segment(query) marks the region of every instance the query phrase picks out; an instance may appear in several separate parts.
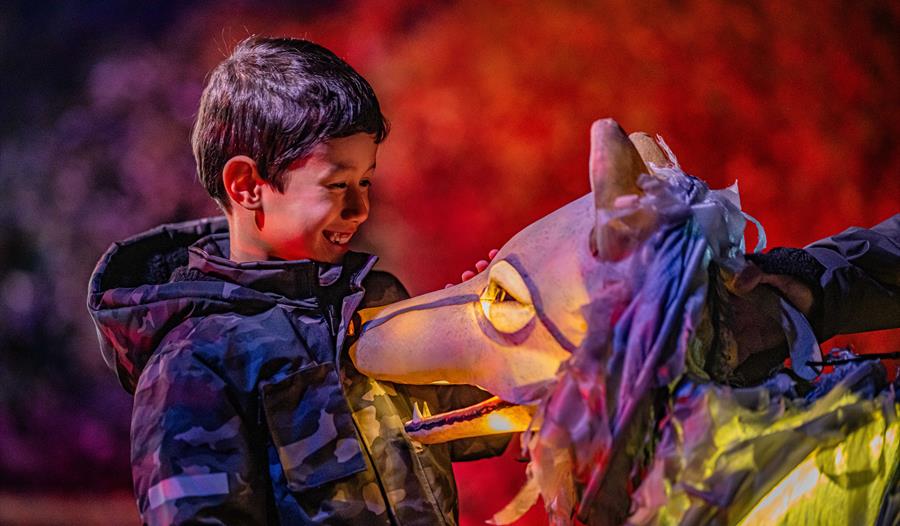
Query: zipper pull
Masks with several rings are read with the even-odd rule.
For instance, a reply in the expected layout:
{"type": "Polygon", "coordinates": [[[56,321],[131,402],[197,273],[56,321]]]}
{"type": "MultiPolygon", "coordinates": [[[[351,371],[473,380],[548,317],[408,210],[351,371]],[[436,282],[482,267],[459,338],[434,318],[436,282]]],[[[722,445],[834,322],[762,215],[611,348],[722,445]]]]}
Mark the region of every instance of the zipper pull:
{"type": "Polygon", "coordinates": [[[326,308],[329,327],[333,337],[336,337],[338,328],[335,321],[335,309],[333,304],[329,303],[326,308]]]}

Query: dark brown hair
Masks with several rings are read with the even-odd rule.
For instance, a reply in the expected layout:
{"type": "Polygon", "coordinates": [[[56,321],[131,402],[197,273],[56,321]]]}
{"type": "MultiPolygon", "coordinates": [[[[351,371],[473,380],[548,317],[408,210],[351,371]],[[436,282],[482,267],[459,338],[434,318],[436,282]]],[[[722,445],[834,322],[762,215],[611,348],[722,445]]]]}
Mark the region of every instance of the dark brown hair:
{"type": "Polygon", "coordinates": [[[293,161],[307,154],[318,144],[332,139],[360,133],[373,134],[376,143],[382,142],[388,134],[388,122],[382,114],[375,93],[367,81],[345,62],[324,47],[302,39],[254,37],[239,42],[230,56],[212,71],[202,95],[198,114],[192,130],[192,144],[200,182],[223,209],[230,210],[230,203],[221,177],[225,163],[234,156],[245,155],[256,161],[261,177],[280,191],[284,190],[284,172],[293,161]]]}

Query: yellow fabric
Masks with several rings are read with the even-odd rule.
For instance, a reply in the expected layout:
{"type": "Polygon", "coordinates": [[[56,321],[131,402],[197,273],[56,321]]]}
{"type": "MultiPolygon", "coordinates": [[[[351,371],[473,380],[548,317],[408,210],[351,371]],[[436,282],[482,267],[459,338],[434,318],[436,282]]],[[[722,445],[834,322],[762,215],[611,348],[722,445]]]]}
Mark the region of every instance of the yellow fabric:
{"type": "Polygon", "coordinates": [[[871,398],[851,392],[839,383],[829,394],[804,407],[761,389],[748,399],[737,391],[724,387],[707,385],[675,405],[668,436],[661,443],[654,463],[634,498],[637,512],[629,519],[629,524],[666,525],[686,524],[761,525],[822,525],[873,524],[878,515],[886,487],[900,464],[900,408],[891,389],[871,398]]]}
{"type": "MultiPolygon", "coordinates": [[[[824,445],[811,454],[761,500],[739,524],[744,525],[822,525],[873,524],[878,514],[885,485],[898,465],[900,425],[895,404],[893,414],[895,419],[889,424],[878,407],[871,407],[873,420],[834,445],[824,445]]],[[[877,405],[877,400],[856,403],[872,406],[877,405]]]]}

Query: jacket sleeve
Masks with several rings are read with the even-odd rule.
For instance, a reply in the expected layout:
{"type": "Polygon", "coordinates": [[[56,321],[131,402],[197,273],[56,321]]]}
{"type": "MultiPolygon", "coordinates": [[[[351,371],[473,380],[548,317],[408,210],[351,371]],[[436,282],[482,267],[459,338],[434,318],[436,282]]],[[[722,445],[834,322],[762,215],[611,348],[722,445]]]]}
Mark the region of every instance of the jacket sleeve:
{"type": "Polygon", "coordinates": [[[235,398],[224,380],[208,367],[185,345],[180,348],[163,348],[151,360],[140,377],[135,394],[131,433],[133,478],[140,514],[145,525],[181,525],[266,524],[266,489],[253,487],[268,479],[259,471],[267,464],[255,457],[245,420],[232,402],[235,398]]]}
{"type": "Polygon", "coordinates": [[[834,236],[816,242],[803,249],[821,265],[819,304],[811,321],[820,342],[835,335],[900,327],[900,213],[869,229],[854,227],[834,236]]]}

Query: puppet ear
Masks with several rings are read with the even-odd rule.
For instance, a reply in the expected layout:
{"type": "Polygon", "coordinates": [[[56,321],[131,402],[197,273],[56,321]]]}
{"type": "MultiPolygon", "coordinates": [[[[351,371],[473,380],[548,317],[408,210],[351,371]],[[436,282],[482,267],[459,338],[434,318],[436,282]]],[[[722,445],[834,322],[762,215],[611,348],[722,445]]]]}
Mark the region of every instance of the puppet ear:
{"type": "Polygon", "coordinates": [[[637,179],[640,174],[649,172],[638,151],[623,130],[615,120],[607,118],[593,122],[591,129],[591,151],[589,165],[590,180],[596,208],[599,210],[612,208],[616,198],[629,194],[640,195],[641,192],[637,185],[637,179]]]}
{"type": "Polygon", "coordinates": [[[636,148],[642,160],[648,168],[659,167],[673,167],[674,163],[666,154],[656,141],[649,134],[642,132],[634,132],[629,135],[629,138],[636,148]]]}
{"type": "Polygon", "coordinates": [[[596,211],[591,240],[594,254],[599,260],[610,261],[619,260],[631,252],[637,242],[652,226],[654,219],[641,209],[630,209],[627,198],[617,203],[617,199],[629,196],[635,201],[642,193],[636,182],[641,173],[650,173],[638,150],[619,125],[612,118],[595,121],[591,129],[590,176],[596,211]]]}

